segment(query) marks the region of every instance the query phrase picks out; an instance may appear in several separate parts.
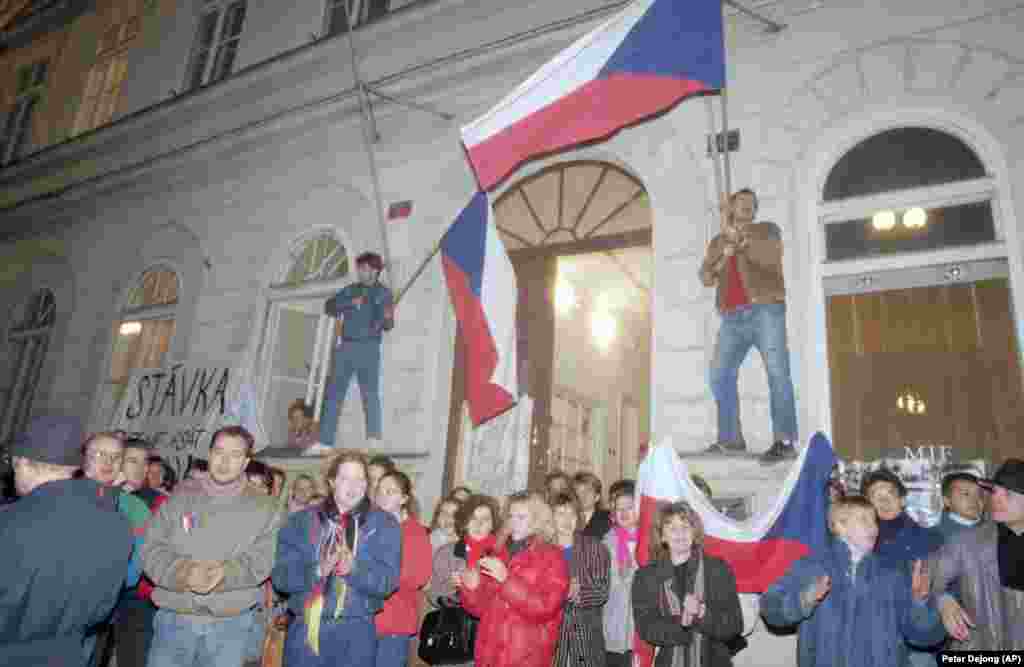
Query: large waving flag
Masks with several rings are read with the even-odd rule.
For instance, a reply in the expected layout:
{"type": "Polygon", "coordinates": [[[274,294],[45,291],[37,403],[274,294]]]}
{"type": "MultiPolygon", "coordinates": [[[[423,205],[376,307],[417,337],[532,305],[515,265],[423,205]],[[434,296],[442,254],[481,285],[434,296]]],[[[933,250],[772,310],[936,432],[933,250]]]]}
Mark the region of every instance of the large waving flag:
{"type": "Polygon", "coordinates": [[[462,129],[464,143],[482,189],[489,190],[521,163],[533,157],[609,136],[622,128],[663,111],[686,97],[723,88],[725,77],[721,0],[636,0],[624,10],[559,54],[486,114],[462,129]]]}
{"type": "Polygon", "coordinates": [[[707,499],[692,483],[687,465],[678,455],[670,443],[662,443],[649,454],[640,467],[638,485],[641,510],[638,558],[646,558],[651,525],[659,502],[688,501],[701,516],[705,532],[705,551],[728,562],[736,577],[738,591],[742,593],[761,593],[786,571],[793,562],[824,547],[827,537],[827,484],[836,460],[831,444],[823,434],[817,432],[793,465],[771,509],[741,523],[729,519],[715,509],[707,499]]]}
{"type": "Polygon", "coordinates": [[[488,195],[484,192],[478,192],[460,214],[441,241],[442,262],[450,296],[465,345],[465,393],[472,422],[478,425],[506,411],[515,404],[517,393],[516,368],[516,321],[517,285],[513,267],[492,220],[492,210],[488,195]]]}

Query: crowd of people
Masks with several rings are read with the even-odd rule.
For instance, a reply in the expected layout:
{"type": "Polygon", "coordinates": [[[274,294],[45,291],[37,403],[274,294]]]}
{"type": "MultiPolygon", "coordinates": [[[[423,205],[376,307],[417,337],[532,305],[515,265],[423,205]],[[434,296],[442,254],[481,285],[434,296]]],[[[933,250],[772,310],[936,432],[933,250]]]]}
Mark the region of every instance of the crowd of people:
{"type": "MultiPolygon", "coordinates": [[[[287,484],[284,473],[253,460],[254,439],[243,427],[224,427],[213,436],[206,462],[194,462],[179,482],[143,441],[112,432],[85,436],[76,420],[46,417],[35,419],[12,447],[19,500],[0,511],[0,537],[6,566],[0,570],[0,665],[106,666],[112,652],[119,667],[237,667],[262,660],[267,628],[287,628],[282,653],[285,667],[340,665],[394,667],[410,665],[425,610],[456,607],[474,623],[471,663],[479,667],[632,666],[636,636],[655,648],[654,667],[729,666],[743,643],[744,620],[731,565],[705,552],[702,517],[685,501],[661,505],[651,523],[648,554],[639,554],[639,505],[633,480],[617,480],[607,489],[593,472],[548,474],[544,488],[500,498],[459,486],[440,500],[425,525],[411,478],[386,457],[339,449],[327,458],[323,476],[299,475],[287,484]]],[[[761,615],[769,625],[799,628],[798,665],[934,665],[939,648],[1024,650],[1024,461],[1008,460],[991,481],[955,473],[942,482],[947,510],[937,528],[922,528],[904,510],[906,490],[898,477],[883,468],[866,477],[856,494],[830,482],[829,548],[798,561],[761,596],[761,615]]]]}

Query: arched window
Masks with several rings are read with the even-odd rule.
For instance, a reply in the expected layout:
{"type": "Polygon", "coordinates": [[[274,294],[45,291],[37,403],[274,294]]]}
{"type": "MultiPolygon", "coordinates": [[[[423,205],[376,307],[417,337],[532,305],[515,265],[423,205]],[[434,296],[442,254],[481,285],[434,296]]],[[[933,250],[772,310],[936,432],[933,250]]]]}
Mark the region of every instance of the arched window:
{"type": "Polygon", "coordinates": [[[43,288],[38,290],[12,313],[12,325],[8,334],[8,341],[12,363],[10,376],[4,379],[0,417],[0,443],[6,442],[25,427],[31,414],[33,400],[55,321],[56,303],[53,291],[43,288]]]}
{"type": "Polygon", "coordinates": [[[983,165],[974,151],[958,138],[934,129],[912,127],[888,130],[868,138],[846,153],[830,172],[823,190],[823,201],[831,204],[832,215],[826,228],[827,260],[835,261],[985,243],[995,240],[996,234],[991,205],[990,183],[983,165]]]}
{"type": "Polygon", "coordinates": [[[880,457],[935,456],[940,464],[943,457],[1002,459],[1016,448],[1016,435],[1024,425],[1019,406],[1023,401],[1007,258],[992,203],[997,194],[995,183],[978,154],[963,139],[933,128],[899,127],[875,134],[850,149],[831,169],[823,185],[820,210],[825,254],[823,269],[833,432],[837,449],[845,458],[867,460],[880,457]]]}
{"type": "Polygon", "coordinates": [[[284,279],[278,286],[283,287],[296,287],[306,283],[337,280],[346,276],[349,271],[348,255],[342,242],[333,233],[323,232],[298,245],[291,254],[292,260],[284,279]]]}
{"type": "Polygon", "coordinates": [[[263,336],[263,384],[262,389],[263,421],[271,447],[285,445],[288,435],[288,406],[298,398],[316,407],[318,417],[333,337],[332,319],[324,314],[325,301],[344,285],[349,277],[351,259],[345,242],[332,230],[321,230],[297,241],[290,250],[288,262],[281,269],[278,281],[272,285],[270,306],[263,336]]]}
{"type": "Polygon", "coordinates": [[[167,267],[155,267],[145,271],[129,292],[125,304],[113,326],[113,337],[114,343],[109,375],[107,381],[110,408],[116,407],[123,395],[133,371],[145,368],[156,368],[163,365],[175,330],[175,317],[179,296],[179,280],[175,271],[167,267]]]}

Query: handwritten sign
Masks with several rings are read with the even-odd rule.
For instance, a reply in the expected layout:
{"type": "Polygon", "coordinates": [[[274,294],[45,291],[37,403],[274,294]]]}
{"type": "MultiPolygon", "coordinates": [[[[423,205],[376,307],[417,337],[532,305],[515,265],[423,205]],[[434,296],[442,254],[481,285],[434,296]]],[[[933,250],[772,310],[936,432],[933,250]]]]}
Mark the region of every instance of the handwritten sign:
{"type": "Polygon", "coordinates": [[[111,430],[123,430],[134,436],[143,438],[151,443],[158,454],[174,468],[180,479],[192,457],[206,458],[213,430],[208,425],[223,423],[228,412],[228,398],[231,368],[218,366],[200,366],[183,363],[176,363],[168,367],[156,369],[136,369],[130,378],[127,389],[111,424],[111,430]]]}

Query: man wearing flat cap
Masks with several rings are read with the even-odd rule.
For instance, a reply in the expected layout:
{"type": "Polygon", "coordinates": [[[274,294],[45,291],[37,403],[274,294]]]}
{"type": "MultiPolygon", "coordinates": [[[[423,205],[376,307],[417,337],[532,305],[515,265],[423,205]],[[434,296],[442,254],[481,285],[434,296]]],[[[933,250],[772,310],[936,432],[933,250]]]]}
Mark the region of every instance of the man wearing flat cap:
{"type": "Polygon", "coordinates": [[[113,496],[91,479],[70,479],[78,465],[84,434],[78,419],[58,417],[38,417],[31,422],[25,432],[16,437],[11,447],[16,487],[21,499],[0,516],[0,551],[3,565],[0,569],[0,664],[22,667],[79,667],[84,664],[83,643],[86,629],[106,619],[118,598],[132,554],[133,537],[127,520],[114,507],[113,496]]]}
{"type": "Polygon", "coordinates": [[[346,286],[325,303],[325,313],[337,319],[336,329],[337,339],[332,361],[332,369],[325,393],[320,425],[320,444],[334,447],[338,418],[353,376],[357,379],[361,395],[368,440],[380,440],[382,436],[382,421],[380,392],[381,348],[383,333],[394,327],[394,305],[392,291],[380,283],[379,278],[384,265],[381,257],[377,253],[365,252],[356,258],[358,282],[346,286]]]}
{"type": "Polygon", "coordinates": [[[961,532],[935,555],[933,566],[932,592],[941,596],[939,603],[944,626],[952,639],[950,650],[1024,650],[1024,460],[1008,458],[992,479],[979,481],[980,485],[990,492],[991,521],[961,532]],[[959,584],[959,602],[950,591],[954,584],[959,584]]]}

